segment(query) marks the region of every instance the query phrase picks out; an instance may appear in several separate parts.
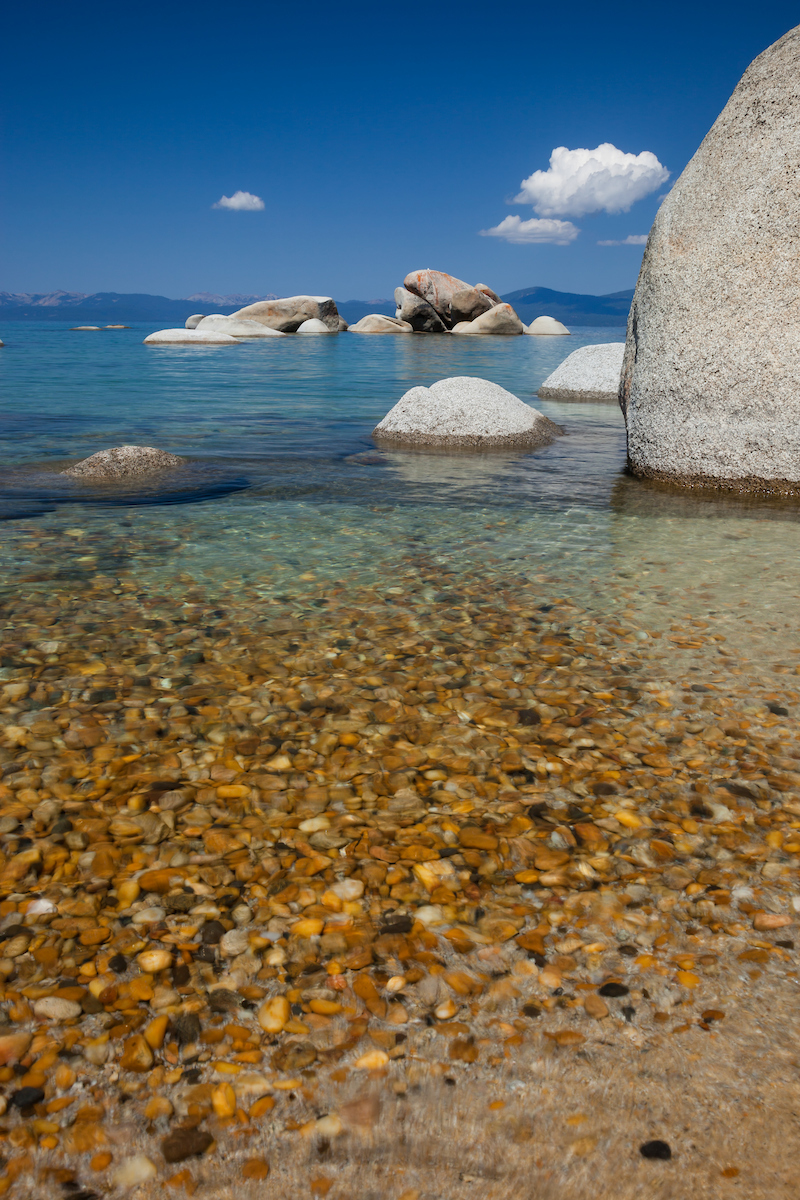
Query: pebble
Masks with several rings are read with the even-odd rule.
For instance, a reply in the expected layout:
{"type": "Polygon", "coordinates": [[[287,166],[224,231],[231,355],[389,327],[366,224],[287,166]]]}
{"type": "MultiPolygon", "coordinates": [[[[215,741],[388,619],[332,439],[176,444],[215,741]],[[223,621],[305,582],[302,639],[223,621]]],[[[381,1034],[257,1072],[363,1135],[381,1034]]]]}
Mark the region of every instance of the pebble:
{"type": "Polygon", "coordinates": [[[156,1166],[147,1156],[140,1154],[124,1159],[112,1174],[111,1179],[114,1186],[123,1189],[130,1189],[146,1182],[151,1179],[155,1178],[158,1172],[156,1166]]]}
{"type": "Polygon", "coordinates": [[[37,1017],[58,1022],[72,1020],[80,1016],[82,1011],[81,1004],[76,1001],[55,996],[49,996],[34,1001],[33,1008],[34,1013],[37,1017]]]}
{"type": "Polygon", "coordinates": [[[672,1150],[667,1142],[660,1140],[652,1140],[645,1143],[640,1146],[640,1153],[644,1158],[654,1160],[670,1160],[672,1157],[672,1150]]]}
{"type": "Polygon", "coordinates": [[[42,1088],[33,1086],[26,1086],[14,1091],[13,1091],[10,1097],[10,1104],[19,1109],[27,1109],[41,1103],[45,1099],[45,1094],[42,1088]]]}
{"type": "Polygon", "coordinates": [[[166,1162],[171,1163],[180,1162],[192,1157],[196,1157],[205,1153],[215,1140],[209,1132],[198,1128],[177,1128],[161,1141],[161,1151],[166,1162]]]}

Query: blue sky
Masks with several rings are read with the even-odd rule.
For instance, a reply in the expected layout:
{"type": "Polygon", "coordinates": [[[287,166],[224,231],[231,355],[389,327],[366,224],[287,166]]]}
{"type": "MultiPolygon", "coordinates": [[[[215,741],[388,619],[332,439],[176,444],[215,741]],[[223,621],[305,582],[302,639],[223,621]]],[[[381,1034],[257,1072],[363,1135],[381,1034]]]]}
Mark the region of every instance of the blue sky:
{"type": "Polygon", "coordinates": [[[3,77],[0,291],[140,291],[179,297],[198,291],[331,294],[340,299],[387,297],[408,271],[431,265],[504,292],[531,285],[603,294],[635,284],[642,245],[598,246],[647,232],[668,183],[657,187],[626,212],[569,214],[563,197],[533,190],[540,206],[507,204],[535,172],[547,170],[553,148],[592,149],[607,142],[628,155],[650,152],[675,180],[718,114],[750,60],[797,22],[796,5],[674,3],[667,6],[509,3],[409,5],[256,2],[116,5],[89,0],[82,5],[13,5],[5,12],[0,67],[3,77]],[[570,221],[567,244],[520,244],[480,234],[509,218],[570,221]],[[263,210],[238,212],[211,206],[241,189],[264,199],[263,210]]]}

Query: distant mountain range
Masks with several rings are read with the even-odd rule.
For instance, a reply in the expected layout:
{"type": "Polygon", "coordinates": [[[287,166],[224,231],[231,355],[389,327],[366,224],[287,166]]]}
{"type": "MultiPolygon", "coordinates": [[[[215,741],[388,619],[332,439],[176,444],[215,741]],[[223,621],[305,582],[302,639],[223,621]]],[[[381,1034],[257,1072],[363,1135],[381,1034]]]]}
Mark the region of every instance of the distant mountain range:
{"type": "MultiPolygon", "coordinates": [[[[144,321],[182,325],[188,316],[199,311],[230,313],[255,301],[277,299],[275,295],[221,295],[203,292],[181,299],[145,294],[98,293],[90,295],[75,292],[58,291],[50,293],[16,293],[0,292],[0,320],[69,321],[82,324],[122,323],[144,321]]],[[[546,313],[570,326],[624,326],[634,293],[632,289],[601,296],[567,293],[539,287],[529,287],[505,295],[501,298],[512,305],[526,324],[546,313]]],[[[395,314],[394,299],[337,301],[339,312],[349,324],[370,313],[395,314]]]]}
{"type": "Polygon", "coordinates": [[[15,293],[0,292],[0,320],[50,320],[59,321],[68,320],[86,324],[121,323],[137,321],[170,322],[183,325],[187,317],[199,311],[231,313],[248,304],[261,300],[277,299],[274,294],[256,295],[221,295],[210,293],[197,293],[185,299],[171,299],[161,296],[146,294],[97,293],[90,295],[72,292],[59,291],[51,293],[15,293]]]}
{"type": "Polygon", "coordinates": [[[500,297],[513,306],[523,322],[528,324],[538,316],[544,314],[554,317],[569,326],[625,326],[634,292],[633,288],[602,296],[567,293],[539,287],[518,290],[500,297]]]}

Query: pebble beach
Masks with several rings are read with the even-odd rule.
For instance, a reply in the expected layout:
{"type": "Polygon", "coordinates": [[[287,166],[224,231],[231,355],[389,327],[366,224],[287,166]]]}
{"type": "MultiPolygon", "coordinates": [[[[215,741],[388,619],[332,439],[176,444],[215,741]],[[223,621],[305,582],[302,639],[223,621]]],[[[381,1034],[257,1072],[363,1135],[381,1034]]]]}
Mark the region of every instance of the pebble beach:
{"type": "MultiPolygon", "coordinates": [[[[604,513],[555,503],[547,548],[537,541],[525,505],[473,505],[465,518],[446,506],[392,508],[399,478],[417,488],[459,486],[461,459],[384,455],[351,445],[359,472],[379,471],[395,491],[361,507],[287,506],[234,498],[208,505],[91,510],[74,505],[0,526],[5,575],[0,656],[0,1194],[41,1196],[358,1197],[675,1196],[767,1196],[793,1195],[797,1066],[790,1030],[796,1003],[800,779],[796,743],[800,634],[793,577],[797,528],[785,508],[682,497],[610,476],[604,513]],[[290,534],[307,539],[287,562],[290,534]]],[[[581,418],[615,445],[615,413],[581,404],[581,418]]],[[[553,404],[543,410],[568,428],[553,454],[583,443],[574,419],[553,404]]]]}

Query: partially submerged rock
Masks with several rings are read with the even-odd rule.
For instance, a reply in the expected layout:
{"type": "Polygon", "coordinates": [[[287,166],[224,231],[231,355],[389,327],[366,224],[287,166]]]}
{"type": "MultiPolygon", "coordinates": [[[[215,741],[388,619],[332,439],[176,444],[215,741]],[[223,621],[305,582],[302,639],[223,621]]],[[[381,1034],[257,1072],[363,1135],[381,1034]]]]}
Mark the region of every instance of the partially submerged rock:
{"type": "Polygon", "coordinates": [[[298,328],[296,332],[300,334],[329,334],[334,332],[338,332],[338,329],[332,329],[321,320],[317,318],[310,318],[302,323],[298,328]]]}
{"type": "Polygon", "coordinates": [[[501,446],[525,446],[530,448],[545,445],[561,434],[561,429],[543,415],[497,384],[476,377],[451,377],[436,382],[430,388],[416,387],[409,390],[372,432],[376,440],[402,445],[470,447],[501,446]]]}
{"type": "Polygon", "coordinates": [[[793,152],[800,135],[800,30],[798,26],[757,57],[746,71],[720,116],[662,205],[652,227],[630,313],[620,398],[627,425],[629,466],[635,474],[682,484],[797,491],[800,486],[800,343],[796,337],[800,290],[800,202],[793,152]]]}
{"type": "Polygon", "coordinates": [[[571,353],[544,382],[537,393],[540,398],[557,400],[617,402],[625,343],[608,343],[583,347],[571,353]]]}
{"type": "Polygon", "coordinates": [[[212,314],[203,318],[196,327],[197,332],[202,333],[213,332],[224,333],[236,338],[257,338],[278,337],[285,336],[277,330],[264,325],[258,321],[219,314],[212,314]]]}
{"type": "Polygon", "coordinates": [[[452,333],[460,335],[522,335],[525,331],[525,327],[512,307],[505,303],[500,303],[472,321],[459,323],[453,328],[452,333]]]}
{"type": "Polygon", "coordinates": [[[349,326],[349,332],[369,334],[403,334],[413,332],[412,326],[407,322],[381,314],[369,314],[354,324],[349,326]]]}
{"type": "Polygon", "coordinates": [[[229,334],[210,330],[176,328],[157,331],[147,336],[142,344],[149,345],[237,345],[237,339],[229,334]]]}
{"type": "Polygon", "coordinates": [[[447,326],[435,309],[427,300],[403,287],[395,288],[394,297],[397,305],[396,318],[411,325],[412,329],[416,332],[428,332],[443,333],[447,331],[447,326]]]}
{"type": "Polygon", "coordinates": [[[528,327],[526,331],[529,335],[536,336],[563,336],[570,335],[570,331],[567,327],[557,320],[547,315],[542,315],[534,320],[528,327]]]}
{"type": "Polygon", "coordinates": [[[156,472],[174,469],[182,465],[185,460],[180,457],[157,448],[131,445],[126,445],[100,451],[66,469],[62,474],[75,478],[105,480],[119,479],[152,474],[156,472]]]}
{"type": "Polygon", "coordinates": [[[85,325],[87,326],[72,327],[71,331],[99,331],[101,327],[97,326],[85,325]]]}
{"type": "Polygon", "coordinates": [[[238,318],[258,321],[265,325],[282,332],[296,332],[306,320],[315,319],[322,321],[331,332],[338,332],[339,316],[335,302],[329,297],[299,295],[275,300],[260,301],[244,307],[231,315],[238,318]]]}
{"type": "Polygon", "coordinates": [[[193,314],[188,317],[185,323],[185,329],[194,329],[205,318],[205,314],[193,314]]]}
{"type": "Polygon", "coordinates": [[[452,328],[457,322],[474,320],[492,307],[494,302],[486,293],[451,275],[430,268],[409,273],[404,280],[404,288],[428,302],[442,319],[447,328],[452,328]]]}

